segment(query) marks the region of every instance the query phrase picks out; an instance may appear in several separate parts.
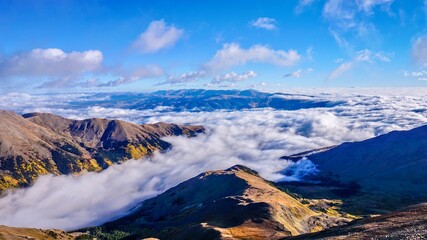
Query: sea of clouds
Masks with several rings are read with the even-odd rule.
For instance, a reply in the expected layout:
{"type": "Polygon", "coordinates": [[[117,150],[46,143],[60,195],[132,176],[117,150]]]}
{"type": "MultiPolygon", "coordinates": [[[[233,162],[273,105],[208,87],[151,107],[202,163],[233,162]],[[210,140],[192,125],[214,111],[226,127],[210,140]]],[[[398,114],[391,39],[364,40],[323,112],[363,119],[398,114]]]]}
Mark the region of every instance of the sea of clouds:
{"type": "MultiPolygon", "coordinates": [[[[413,88],[415,89],[361,89],[309,90],[312,98],[342,101],[345,103],[331,108],[316,108],[293,111],[280,111],[269,109],[256,109],[240,111],[188,112],[165,112],[163,108],[143,111],[116,107],[86,106],[82,108],[69,108],[71,102],[87,100],[90,94],[33,95],[21,94],[8,94],[0,97],[0,108],[12,110],[22,113],[38,111],[49,112],[76,119],[98,117],[117,118],[137,123],[170,122],[182,124],[203,124],[208,131],[194,138],[178,137],[168,137],[164,139],[173,144],[173,148],[165,153],[157,153],[149,159],[131,160],[119,165],[115,165],[100,173],[87,173],[80,176],[42,176],[31,188],[9,191],[0,198],[0,224],[14,226],[45,228],[58,228],[68,230],[97,225],[121,216],[145,199],[155,196],[176,185],[207,170],[225,169],[237,164],[243,164],[259,172],[262,177],[274,181],[293,180],[299,176],[285,176],[280,172],[295,163],[278,159],[282,156],[338,144],[349,141],[359,141],[395,130],[404,130],[427,124],[427,89],[413,88]]],[[[309,165],[302,164],[300,173],[314,169],[309,165]]]]}

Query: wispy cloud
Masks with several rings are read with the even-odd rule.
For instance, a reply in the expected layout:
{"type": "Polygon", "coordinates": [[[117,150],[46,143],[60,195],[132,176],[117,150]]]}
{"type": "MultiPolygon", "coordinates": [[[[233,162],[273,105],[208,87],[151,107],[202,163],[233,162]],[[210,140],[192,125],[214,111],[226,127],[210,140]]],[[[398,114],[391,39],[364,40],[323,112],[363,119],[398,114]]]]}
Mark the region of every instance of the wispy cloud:
{"type": "Polygon", "coordinates": [[[295,71],[290,73],[285,74],[283,77],[286,78],[292,77],[293,78],[299,78],[301,77],[302,71],[303,70],[299,69],[295,71]]]}
{"type": "Polygon", "coordinates": [[[291,50],[287,51],[281,50],[275,50],[265,45],[253,45],[247,49],[241,48],[239,44],[235,43],[228,43],[223,45],[222,49],[218,50],[211,60],[204,65],[204,68],[209,71],[214,72],[224,70],[235,66],[244,65],[249,62],[253,62],[266,63],[276,65],[282,67],[286,67],[291,66],[295,64],[299,61],[301,57],[296,50],[291,50]]]}
{"type": "Polygon", "coordinates": [[[232,82],[230,83],[242,81],[252,78],[253,78],[257,76],[256,72],[255,72],[251,70],[240,74],[238,74],[234,72],[232,72],[225,74],[221,75],[217,75],[211,82],[213,84],[220,84],[224,82],[232,82]]]}
{"type": "Polygon", "coordinates": [[[389,12],[390,5],[393,3],[393,0],[327,0],[323,7],[322,16],[326,21],[330,23],[330,32],[340,47],[350,49],[351,47],[348,41],[343,37],[343,33],[347,33],[349,38],[362,38],[364,39],[369,38],[371,42],[378,37],[379,33],[376,27],[370,19],[370,16],[374,14],[374,9],[379,6],[382,11],[389,12]]]}
{"type": "Polygon", "coordinates": [[[329,74],[328,79],[330,80],[335,79],[340,76],[344,73],[352,69],[354,64],[352,63],[354,62],[345,62],[341,64],[329,74]]]}
{"type": "Polygon", "coordinates": [[[161,82],[155,85],[173,85],[184,84],[190,82],[194,82],[206,76],[206,72],[204,71],[191,71],[193,72],[184,73],[180,75],[170,75],[167,79],[166,81],[161,82]]]}
{"type": "Polygon", "coordinates": [[[427,67],[427,36],[421,36],[417,38],[416,38],[412,45],[412,58],[415,63],[423,67],[427,67]]]}
{"type": "Polygon", "coordinates": [[[112,87],[120,85],[127,84],[138,81],[139,80],[147,78],[158,77],[164,75],[164,72],[162,68],[156,65],[148,65],[150,66],[140,67],[132,71],[122,73],[122,75],[116,79],[103,83],[95,84],[96,87],[112,87]]]}
{"type": "Polygon", "coordinates": [[[418,71],[413,71],[411,72],[407,71],[403,71],[403,75],[406,77],[416,78],[414,79],[421,81],[426,81],[427,79],[427,70],[420,70],[418,71]]]}
{"type": "Polygon", "coordinates": [[[253,27],[258,28],[262,28],[268,30],[273,30],[277,29],[277,21],[273,18],[263,17],[261,17],[255,20],[250,22],[250,25],[253,27]]]}
{"type": "Polygon", "coordinates": [[[373,10],[372,9],[377,6],[384,5],[386,6],[391,4],[394,0],[358,0],[357,3],[359,8],[362,9],[365,13],[372,14],[373,12],[373,10]]]}
{"type": "Polygon", "coordinates": [[[285,74],[283,77],[286,78],[299,78],[301,77],[303,73],[310,73],[314,71],[314,69],[312,68],[308,68],[304,70],[303,69],[299,69],[293,72],[285,74]]]}
{"type": "MultiPolygon", "coordinates": [[[[390,62],[391,60],[391,56],[394,54],[388,54],[381,52],[372,52],[372,51],[368,49],[364,49],[357,52],[355,57],[352,60],[345,62],[342,63],[329,74],[328,79],[330,80],[338,78],[340,76],[345,73],[349,71],[359,63],[369,63],[371,64],[379,61],[380,62],[390,62]]],[[[339,61],[340,62],[343,60],[339,61]]]]}
{"type": "Polygon", "coordinates": [[[143,53],[153,53],[165,48],[171,47],[180,39],[183,34],[184,30],[178,28],[174,26],[167,25],[163,18],[162,20],[152,21],[147,28],[139,37],[133,44],[133,47],[143,53]]]}
{"type": "Polygon", "coordinates": [[[298,4],[297,5],[294,10],[295,14],[300,14],[308,7],[313,4],[315,0],[299,0],[298,4]]]}

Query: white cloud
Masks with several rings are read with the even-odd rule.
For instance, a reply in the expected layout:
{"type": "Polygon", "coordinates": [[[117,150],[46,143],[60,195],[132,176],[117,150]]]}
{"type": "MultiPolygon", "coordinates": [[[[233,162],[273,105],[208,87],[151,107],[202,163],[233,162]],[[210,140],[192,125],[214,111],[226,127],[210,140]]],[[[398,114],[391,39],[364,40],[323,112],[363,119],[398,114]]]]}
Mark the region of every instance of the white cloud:
{"type": "Polygon", "coordinates": [[[243,81],[257,76],[256,72],[255,72],[251,70],[240,74],[238,74],[234,72],[232,72],[222,75],[218,75],[210,82],[213,84],[218,84],[224,82],[234,82],[243,81]]]}
{"type": "Polygon", "coordinates": [[[143,53],[151,53],[159,51],[161,49],[170,47],[174,45],[180,38],[183,34],[184,30],[174,27],[176,26],[168,26],[164,20],[152,21],[147,28],[139,37],[133,44],[133,47],[137,49],[143,53]]]}
{"type": "Polygon", "coordinates": [[[295,64],[299,61],[301,57],[296,50],[291,50],[287,51],[281,50],[276,50],[272,49],[268,46],[262,45],[254,45],[247,49],[242,48],[236,43],[228,43],[224,44],[222,49],[218,50],[212,59],[203,66],[208,70],[214,72],[227,69],[236,66],[243,65],[249,62],[254,62],[267,63],[275,65],[282,67],[286,67],[291,66],[295,64]]]}
{"type": "Polygon", "coordinates": [[[337,32],[330,29],[329,30],[329,31],[336,42],[340,48],[349,49],[350,47],[350,45],[346,39],[344,38],[338,33],[337,32]]]}
{"type": "Polygon", "coordinates": [[[407,71],[403,71],[403,75],[406,77],[411,77],[421,81],[423,81],[427,80],[427,70],[420,70],[418,71],[409,72],[407,71]]]}
{"type": "Polygon", "coordinates": [[[101,83],[95,84],[95,86],[100,87],[112,87],[124,84],[128,84],[142,79],[163,76],[164,72],[162,68],[156,65],[147,65],[149,66],[140,67],[134,70],[129,73],[125,73],[116,79],[105,83],[101,83]]]}
{"type": "Polygon", "coordinates": [[[414,62],[423,67],[427,67],[427,36],[422,36],[418,38],[417,37],[412,46],[412,57],[414,61],[414,62]]]}
{"type": "Polygon", "coordinates": [[[307,60],[312,61],[313,59],[313,47],[308,47],[306,50],[306,56],[307,60]]]}
{"type": "Polygon", "coordinates": [[[393,1],[394,0],[327,0],[323,6],[322,17],[330,23],[330,31],[332,35],[337,42],[339,46],[349,49],[352,47],[345,38],[352,40],[361,38],[365,40],[374,41],[378,40],[379,33],[376,27],[372,22],[371,17],[374,13],[374,7],[380,7],[380,10],[387,12],[391,15],[389,8],[393,1]],[[347,37],[343,37],[344,33],[347,37]]]}
{"type": "Polygon", "coordinates": [[[299,0],[298,5],[295,7],[294,12],[297,14],[301,14],[304,10],[305,9],[314,3],[314,0],[299,0]]]}
{"type": "Polygon", "coordinates": [[[335,69],[331,72],[328,78],[330,80],[335,79],[340,76],[344,73],[352,69],[353,67],[353,62],[345,62],[341,64],[335,69]]]}
{"type": "Polygon", "coordinates": [[[206,74],[205,71],[191,71],[193,72],[184,73],[180,75],[173,75],[169,76],[167,80],[163,82],[158,83],[157,85],[166,85],[168,84],[173,85],[182,84],[190,82],[194,82],[201,78],[205,77],[206,74]]]}
{"type": "Polygon", "coordinates": [[[386,5],[390,4],[395,0],[358,0],[356,1],[360,9],[362,9],[365,13],[372,14],[372,10],[375,6],[382,5],[386,5]]]}
{"type": "Polygon", "coordinates": [[[353,26],[354,22],[353,21],[355,14],[354,8],[353,7],[354,3],[352,1],[336,0],[327,0],[324,6],[322,14],[325,19],[332,20],[339,19],[340,23],[340,24],[344,24],[345,26],[349,27],[353,26]]]}
{"type": "Polygon", "coordinates": [[[285,78],[291,77],[294,78],[300,78],[302,73],[302,71],[303,70],[299,69],[291,73],[289,73],[284,75],[285,78]]]}
{"type": "MultiPolygon", "coordinates": [[[[341,64],[335,69],[330,73],[328,79],[330,80],[338,78],[340,76],[345,73],[349,71],[359,63],[369,63],[371,64],[377,62],[375,61],[385,62],[389,62],[391,61],[390,56],[394,55],[392,54],[388,54],[381,52],[372,52],[372,51],[368,49],[364,49],[357,52],[355,57],[350,61],[345,62],[341,64]]],[[[341,58],[340,61],[336,61],[337,63],[339,62],[343,62],[341,58]]]]}
{"type": "Polygon", "coordinates": [[[7,57],[3,60],[0,59],[0,76],[5,77],[19,76],[26,77],[49,76],[54,77],[75,76],[87,72],[95,71],[100,68],[103,60],[103,55],[101,51],[97,50],[91,50],[80,52],[75,51],[67,53],[60,49],[54,48],[43,49],[37,48],[39,49],[34,49],[29,52],[20,53],[7,57]]]}
{"type": "Polygon", "coordinates": [[[286,78],[299,78],[301,77],[303,73],[310,73],[314,71],[314,69],[312,68],[308,68],[304,70],[303,69],[299,69],[293,72],[285,74],[283,77],[286,78]]]}
{"type": "Polygon", "coordinates": [[[262,28],[268,30],[273,30],[277,29],[277,25],[276,27],[277,22],[275,19],[266,17],[261,17],[251,22],[251,26],[258,28],[262,28]]]}

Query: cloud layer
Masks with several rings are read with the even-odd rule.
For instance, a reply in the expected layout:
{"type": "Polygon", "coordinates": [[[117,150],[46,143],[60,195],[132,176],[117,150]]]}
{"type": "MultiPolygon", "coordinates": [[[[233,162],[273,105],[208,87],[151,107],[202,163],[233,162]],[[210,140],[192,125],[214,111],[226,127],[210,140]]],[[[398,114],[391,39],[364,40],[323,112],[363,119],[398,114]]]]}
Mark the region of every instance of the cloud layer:
{"type": "MultiPolygon", "coordinates": [[[[174,144],[172,150],[163,154],[156,153],[151,159],[131,161],[110,168],[100,173],[89,173],[78,176],[43,176],[30,188],[6,193],[0,200],[0,224],[31,227],[72,229],[101,223],[119,216],[143,200],[156,195],[177,184],[206,170],[223,169],[236,164],[243,164],[256,170],[265,178],[275,181],[290,179],[279,172],[293,164],[280,159],[279,157],[303,151],[337,144],[347,141],[361,140],[394,130],[408,129],[427,123],[427,89],[412,89],[382,90],[382,96],[377,95],[379,89],[354,90],[332,90],[325,92],[302,92],[297,97],[325,99],[344,101],[345,104],[330,108],[307,109],[294,111],[274,111],[270,109],[258,109],[249,111],[186,112],[166,112],[160,109],[145,111],[97,106],[83,107],[79,109],[71,109],[67,107],[70,101],[91,101],[104,95],[89,94],[57,95],[52,96],[12,94],[0,97],[0,108],[7,108],[25,112],[37,110],[51,112],[74,118],[101,117],[117,118],[138,123],[159,121],[186,124],[204,124],[207,128],[207,132],[195,138],[171,137],[164,139],[174,144]],[[35,102],[40,107],[34,108],[35,102]]],[[[298,173],[303,175],[307,165],[303,165],[298,173]]],[[[293,99],[295,95],[284,96],[293,99]]]]}

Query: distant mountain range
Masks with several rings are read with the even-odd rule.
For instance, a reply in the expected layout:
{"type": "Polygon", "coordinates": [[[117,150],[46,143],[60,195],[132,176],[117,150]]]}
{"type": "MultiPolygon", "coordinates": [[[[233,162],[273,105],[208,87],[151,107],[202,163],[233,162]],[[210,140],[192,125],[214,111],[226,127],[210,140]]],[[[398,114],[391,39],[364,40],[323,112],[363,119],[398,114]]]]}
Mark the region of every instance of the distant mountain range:
{"type": "Polygon", "coordinates": [[[160,109],[166,109],[169,111],[203,111],[226,110],[237,110],[257,108],[271,108],[281,110],[292,110],[321,107],[332,107],[342,103],[337,101],[322,100],[308,95],[295,95],[280,93],[267,93],[254,90],[216,90],[194,89],[182,90],[158,91],[150,93],[101,93],[93,95],[86,101],[73,102],[69,103],[75,107],[90,106],[98,105],[97,106],[144,110],[160,109]]]}
{"type": "Polygon", "coordinates": [[[13,112],[5,111],[0,111],[0,191],[9,188],[26,186],[32,183],[38,176],[49,173],[56,174],[63,174],[78,173],[85,170],[90,171],[100,171],[115,163],[119,163],[132,158],[137,159],[150,154],[157,150],[162,151],[167,149],[172,145],[160,139],[165,136],[179,135],[194,136],[205,129],[201,126],[181,126],[163,123],[139,125],[117,120],[97,119],[75,120],[67,119],[56,115],[44,113],[32,113],[21,116],[13,112]]]}

